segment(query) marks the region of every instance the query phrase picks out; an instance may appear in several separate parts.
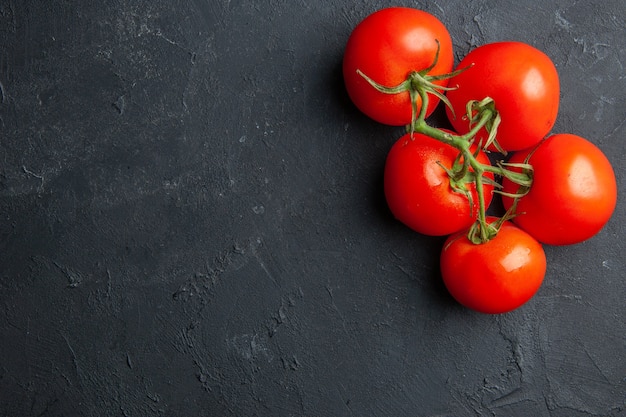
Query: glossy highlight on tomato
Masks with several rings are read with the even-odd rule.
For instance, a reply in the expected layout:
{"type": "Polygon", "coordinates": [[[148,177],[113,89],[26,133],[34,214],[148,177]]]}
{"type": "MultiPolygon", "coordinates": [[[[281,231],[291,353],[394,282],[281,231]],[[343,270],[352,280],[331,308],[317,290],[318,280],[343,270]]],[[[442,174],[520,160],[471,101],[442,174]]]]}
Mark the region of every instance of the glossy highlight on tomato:
{"type": "MultiPolygon", "coordinates": [[[[378,91],[356,71],[359,70],[379,84],[390,87],[396,86],[405,81],[411,72],[425,70],[434,63],[439,48],[439,54],[437,63],[428,74],[437,75],[449,73],[453,65],[453,50],[451,37],[445,26],[434,16],[424,11],[405,7],[390,7],[372,13],[356,26],[348,39],[343,58],[343,72],[346,89],[353,103],[364,113],[371,118],[383,124],[398,126],[410,124],[412,120],[412,108],[409,93],[388,94],[378,91]]],[[[431,114],[439,101],[434,95],[428,104],[427,114],[431,114]]],[[[434,82],[442,86],[447,85],[448,79],[434,82]]]]}
{"type": "MultiPolygon", "coordinates": [[[[413,230],[426,235],[441,236],[453,233],[468,227],[475,221],[478,213],[478,198],[474,182],[470,182],[466,184],[472,198],[472,209],[466,195],[452,189],[450,178],[444,167],[450,171],[458,154],[458,150],[426,135],[408,133],[400,138],[392,147],[387,156],[384,173],[384,192],[389,207],[394,217],[413,230]]],[[[486,207],[490,204],[492,198],[493,184],[483,184],[486,207]]],[[[482,163],[489,163],[489,159],[483,152],[479,152],[477,158],[482,163]]],[[[493,175],[488,173],[486,178],[493,180],[493,175]]]]}
{"type": "MultiPolygon", "coordinates": [[[[457,87],[447,92],[454,114],[450,108],[446,109],[448,117],[455,130],[460,133],[467,133],[470,129],[470,122],[465,116],[467,103],[472,100],[480,101],[487,97],[493,98],[501,120],[497,133],[497,140],[504,151],[519,150],[534,146],[548,134],[554,125],[558,113],[560,89],[559,77],[555,65],[545,53],[525,43],[511,41],[491,43],[480,46],[468,53],[458,65],[458,69],[467,68],[450,80],[449,87],[457,87]]],[[[488,135],[484,129],[477,136],[477,140],[482,140],[485,144],[488,135]]]]}
{"type": "MultiPolygon", "coordinates": [[[[601,150],[591,142],[579,136],[571,134],[556,134],[547,138],[535,148],[515,153],[511,158],[510,162],[516,163],[528,161],[533,167],[533,182],[527,194],[520,199],[516,208],[518,215],[513,221],[541,242],[553,245],[565,245],[579,243],[590,238],[599,232],[609,220],[616,206],[617,188],[614,171],[610,162],[601,150]]],[[[505,179],[503,183],[503,191],[507,193],[516,193],[520,187],[505,179]]],[[[508,209],[513,205],[513,198],[503,197],[504,207],[508,209]]]]}
{"type": "Polygon", "coordinates": [[[461,304],[478,312],[490,314],[499,314],[508,312],[520,307],[534,296],[542,284],[546,270],[546,257],[542,245],[528,234],[510,222],[504,222],[495,238],[483,244],[474,244],[468,239],[465,231],[451,236],[447,239],[442,250],[440,261],[442,278],[450,294],[461,304]]]}

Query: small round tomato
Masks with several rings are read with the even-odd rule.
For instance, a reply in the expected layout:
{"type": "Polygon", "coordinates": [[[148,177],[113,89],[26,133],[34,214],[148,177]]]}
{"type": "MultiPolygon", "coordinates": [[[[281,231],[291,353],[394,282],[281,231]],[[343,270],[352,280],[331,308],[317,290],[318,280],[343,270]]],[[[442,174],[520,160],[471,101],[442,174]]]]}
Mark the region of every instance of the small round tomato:
{"type": "MultiPolygon", "coordinates": [[[[579,243],[597,234],[608,221],[615,209],[617,197],[617,186],[614,172],[610,162],[601,150],[591,142],[579,136],[570,134],[556,134],[549,137],[534,148],[515,153],[509,161],[513,163],[528,162],[533,168],[533,181],[527,194],[519,199],[516,209],[517,216],[512,221],[543,243],[554,245],[563,245],[579,243]]],[[[503,191],[507,193],[516,193],[519,189],[518,185],[504,178],[503,183],[503,191]]],[[[515,200],[509,197],[503,197],[503,203],[506,209],[510,208],[515,200]]]]}
{"type": "MultiPolygon", "coordinates": [[[[499,42],[483,45],[471,51],[458,65],[459,69],[467,68],[451,79],[449,85],[455,89],[446,92],[454,113],[447,107],[447,115],[455,130],[460,133],[467,133],[470,129],[470,122],[465,115],[467,102],[474,100],[480,101],[487,97],[492,98],[501,120],[497,133],[497,140],[504,151],[512,151],[532,147],[547,135],[554,125],[558,113],[560,86],[557,71],[551,59],[541,51],[529,45],[518,42],[499,42]]],[[[488,135],[483,128],[477,138],[486,142],[488,135]]]]}
{"type": "MultiPolygon", "coordinates": [[[[453,49],[450,34],[444,25],[433,15],[417,9],[402,7],[391,7],[374,12],[357,25],[348,39],[343,58],[343,74],[347,91],[352,101],[363,113],[380,123],[397,126],[406,125],[412,123],[412,107],[409,93],[388,94],[378,91],[362,76],[356,71],[359,70],[378,84],[390,87],[397,86],[407,79],[411,72],[425,70],[433,64],[439,51],[437,62],[428,74],[433,75],[442,75],[451,71],[453,64],[453,49]]],[[[428,102],[427,115],[433,112],[439,100],[431,95],[428,102]]],[[[448,80],[433,81],[440,86],[447,85],[448,80]]],[[[418,99],[418,107],[422,104],[418,99]]]]}
{"type": "MultiPolygon", "coordinates": [[[[472,202],[470,210],[470,201],[465,193],[455,191],[447,170],[451,170],[459,152],[456,148],[424,135],[416,133],[403,135],[392,147],[387,157],[384,172],[384,192],[389,207],[394,217],[413,230],[426,235],[441,236],[456,232],[468,227],[476,218],[479,210],[478,197],[474,181],[458,181],[456,186],[465,187],[471,198],[472,202]]],[[[484,182],[483,187],[486,207],[490,204],[492,197],[493,185],[484,182]]],[[[477,160],[483,164],[489,164],[489,158],[482,152],[478,152],[477,160]]],[[[485,177],[493,182],[493,175],[486,172],[485,177]]]]}
{"type": "Polygon", "coordinates": [[[482,313],[495,314],[503,313],[516,309],[528,301],[540,288],[546,272],[546,257],[542,245],[528,234],[510,222],[504,222],[496,236],[485,243],[479,244],[472,243],[467,236],[467,232],[461,232],[451,236],[447,239],[442,250],[440,261],[442,278],[449,292],[460,304],[482,313]]]}

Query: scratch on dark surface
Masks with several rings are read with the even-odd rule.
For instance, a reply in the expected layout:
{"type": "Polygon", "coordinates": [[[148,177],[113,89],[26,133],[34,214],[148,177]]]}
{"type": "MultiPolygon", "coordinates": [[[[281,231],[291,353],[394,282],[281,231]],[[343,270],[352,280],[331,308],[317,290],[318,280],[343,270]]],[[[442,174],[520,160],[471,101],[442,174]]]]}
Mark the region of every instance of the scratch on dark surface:
{"type": "Polygon", "coordinates": [[[555,13],[555,23],[560,27],[564,29],[569,32],[572,28],[572,24],[562,15],[562,11],[560,10],[556,10],[555,13]]]}
{"type": "Polygon", "coordinates": [[[276,278],[270,271],[267,267],[258,250],[256,249],[261,245],[262,241],[258,238],[255,245],[251,245],[250,248],[252,254],[265,274],[273,283],[277,288],[281,286],[276,278]]]}
{"type": "Polygon", "coordinates": [[[600,382],[604,382],[608,385],[612,384],[610,379],[605,373],[594,358],[586,347],[582,347],[585,354],[594,368],[598,371],[598,374],[602,377],[603,381],[597,381],[600,382]]]}
{"type": "MultiPolygon", "coordinates": [[[[233,372],[236,377],[248,384],[254,381],[261,367],[269,366],[278,358],[284,370],[297,371],[304,365],[299,356],[294,353],[285,354],[275,351],[271,339],[278,331],[281,326],[297,326],[295,322],[290,321],[291,311],[303,296],[302,288],[297,288],[281,297],[280,303],[273,309],[271,317],[265,321],[261,321],[254,324],[252,329],[238,328],[235,333],[231,334],[234,330],[226,322],[224,333],[226,337],[222,346],[225,350],[216,349],[215,340],[206,340],[204,324],[200,317],[192,321],[177,333],[177,342],[178,350],[190,357],[196,369],[196,378],[206,392],[214,392],[222,387],[226,377],[224,369],[213,368],[212,364],[220,357],[225,355],[233,365],[229,372],[233,372]]],[[[242,252],[247,253],[247,249],[242,252]]]]}
{"type": "Polygon", "coordinates": [[[122,95],[112,104],[115,109],[116,109],[120,116],[124,114],[126,107],[126,100],[124,95],[122,95]]]}
{"type": "Polygon", "coordinates": [[[483,28],[483,16],[481,15],[482,11],[482,9],[478,11],[480,12],[474,16],[473,21],[475,22],[480,34],[482,39],[485,39],[485,32],[483,28]]]}
{"type": "Polygon", "coordinates": [[[440,5],[439,5],[437,1],[432,1],[432,4],[434,4],[442,14],[445,14],[445,9],[440,5]]]}
{"type": "Polygon", "coordinates": [[[498,321],[498,329],[499,333],[504,340],[509,344],[511,351],[513,362],[520,374],[520,382],[524,382],[524,358],[523,351],[522,347],[516,337],[513,337],[505,333],[504,328],[503,330],[504,325],[502,321],[498,321]]]}
{"type": "Polygon", "coordinates": [[[186,351],[193,351],[195,348],[193,337],[190,332],[195,328],[195,323],[192,322],[187,326],[180,331],[178,338],[182,344],[181,346],[185,348],[186,351]]]}
{"type": "Polygon", "coordinates": [[[38,174],[32,171],[24,166],[22,166],[22,168],[23,172],[36,178],[40,180],[40,184],[37,188],[39,192],[43,191],[45,179],[44,179],[43,175],[38,174]]]}
{"type": "Polygon", "coordinates": [[[283,365],[283,369],[286,369],[297,370],[301,365],[299,361],[295,355],[288,359],[283,357],[282,356],[281,361],[283,365]]]}
{"type": "Polygon", "coordinates": [[[208,392],[212,392],[213,388],[211,382],[213,380],[216,384],[221,381],[217,378],[213,377],[213,375],[209,372],[205,366],[202,361],[197,358],[193,360],[194,365],[199,369],[196,375],[197,379],[201,384],[203,388],[208,392]]]}
{"type": "Polygon", "coordinates": [[[107,267],[106,274],[107,272],[107,289],[106,296],[107,298],[111,298],[112,292],[112,276],[110,271],[107,267]]]}
{"type": "Polygon", "coordinates": [[[604,59],[608,55],[608,51],[611,45],[601,42],[596,42],[590,43],[586,39],[582,38],[574,38],[574,42],[575,42],[582,47],[582,52],[586,54],[590,54],[598,60],[604,59]]]}
{"type": "Polygon", "coordinates": [[[354,412],[351,407],[351,399],[346,397],[345,393],[347,392],[344,385],[340,382],[339,382],[337,387],[336,388],[340,398],[344,406],[347,410],[349,414],[350,415],[354,415],[354,412]]]}
{"type": "Polygon", "coordinates": [[[179,324],[175,321],[171,320],[171,316],[162,313],[158,313],[155,318],[159,329],[159,334],[162,340],[167,341],[172,348],[179,352],[184,354],[188,353],[189,349],[183,337],[185,329],[180,330],[179,324]]]}
{"type": "Polygon", "coordinates": [[[335,301],[334,297],[333,290],[329,285],[326,285],[325,288],[328,293],[330,297],[330,301],[332,309],[336,312],[340,319],[342,327],[347,335],[351,336],[351,334],[347,326],[347,321],[344,315],[340,310],[336,304],[335,301]]]}
{"type": "Polygon", "coordinates": [[[66,335],[62,333],[61,334],[61,335],[65,341],[71,355],[72,361],[75,370],[79,375],[80,369],[79,371],[79,366],[76,354],[66,335]]]}
{"type": "Polygon", "coordinates": [[[191,347],[190,351],[192,358],[193,363],[197,368],[196,378],[200,383],[203,388],[208,392],[212,392],[215,386],[220,386],[221,380],[218,376],[213,375],[206,363],[206,361],[210,361],[210,357],[204,354],[194,347],[195,346],[193,342],[190,342],[191,347]]]}
{"type": "Polygon", "coordinates": [[[527,394],[525,393],[524,389],[520,387],[512,391],[507,393],[491,402],[491,408],[500,408],[518,404],[531,400],[527,394]]]}
{"type": "Polygon", "coordinates": [[[160,396],[158,394],[154,393],[147,393],[146,396],[149,399],[153,402],[155,403],[159,403],[161,400],[160,396]]]}
{"type": "Polygon", "coordinates": [[[268,327],[268,335],[271,339],[278,331],[280,327],[288,322],[291,309],[296,306],[296,299],[302,299],[304,295],[301,288],[297,288],[299,289],[287,295],[286,298],[283,298],[279,307],[276,314],[270,320],[268,327]]]}
{"type": "Polygon", "coordinates": [[[208,301],[215,287],[220,283],[222,275],[230,270],[237,270],[247,263],[250,259],[254,259],[259,265],[267,277],[277,286],[279,286],[276,278],[267,267],[258,250],[263,241],[259,238],[250,238],[244,246],[238,243],[219,253],[206,268],[206,271],[195,273],[191,279],[181,285],[172,295],[173,299],[177,301],[186,301],[197,296],[203,298],[208,301]]]}
{"type": "Polygon", "coordinates": [[[592,103],[596,106],[596,111],[594,114],[594,118],[596,122],[600,122],[603,118],[603,114],[606,106],[613,106],[615,103],[615,99],[607,97],[601,94],[598,99],[592,103]]]}
{"type": "Polygon", "coordinates": [[[624,119],[607,135],[611,136],[618,132],[626,123],[626,118],[624,119]]]}
{"type": "Polygon", "coordinates": [[[215,257],[210,265],[208,265],[205,272],[198,272],[189,280],[180,286],[172,295],[173,299],[177,301],[186,301],[197,296],[204,297],[210,294],[214,287],[219,284],[222,275],[233,261],[233,256],[238,254],[232,249],[221,252],[215,257]]]}
{"type": "Polygon", "coordinates": [[[7,96],[5,88],[3,83],[0,80],[0,101],[3,105],[7,100],[7,96]]]}
{"type": "Polygon", "coordinates": [[[275,359],[267,344],[268,338],[263,333],[259,334],[256,330],[255,332],[235,336],[227,340],[227,345],[244,360],[252,363],[262,359],[267,362],[271,362],[275,359]]]}
{"type": "Polygon", "coordinates": [[[61,270],[66,277],[68,281],[68,288],[74,288],[78,287],[81,283],[83,279],[82,275],[73,271],[67,267],[60,264],[56,261],[52,261],[55,266],[60,270],[61,270]]]}
{"type": "Polygon", "coordinates": [[[193,364],[197,369],[195,377],[200,383],[203,389],[208,392],[212,392],[215,386],[219,387],[222,379],[212,374],[208,365],[211,361],[210,353],[201,349],[200,343],[194,334],[198,323],[193,321],[178,331],[174,337],[168,336],[169,340],[176,340],[175,347],[178,351],[190,356],[193,364]]]}

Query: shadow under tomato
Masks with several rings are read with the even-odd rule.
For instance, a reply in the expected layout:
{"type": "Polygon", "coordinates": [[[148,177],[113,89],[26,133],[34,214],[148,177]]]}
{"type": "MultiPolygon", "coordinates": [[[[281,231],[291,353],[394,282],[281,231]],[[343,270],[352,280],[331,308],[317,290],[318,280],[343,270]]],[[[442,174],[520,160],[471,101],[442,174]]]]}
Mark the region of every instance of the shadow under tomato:
{"type": "Polygon", "coordinates": [[[413,288],[423,294],[416,295],[415,299],[423,298],[425,291],[434,303],[444,309],[455,308],[459,305],[449,294],[441,278],[439,258],[442,247],[447,237],[443,236],[429,236],[421,234],[410,229],[395,218],[388,207],[384,194],[384,163],[378,167],[378,174],[376,180],[372,184],[369,191],[372,209],[375,214],[374,219],[379,223],[376,228],[384,232],[385,250],[398,254],[401,259],[398,267],[404,271],[407,280],[415,283],[413,288]]]}
{"type": "MultiPolygon", "coordinates": [[[[386,247],[381,250],[405,254],[406,279],[415,283],[410,286],[421,293],[409,298],[417,300],[422,299],[426,296],[435,305],[441,307],[442,311],[461,307],[450,295],[441,278],[439,260],[441,248],[446,238],[445,236],[427,236],[411,230],[395,218],[388,207],[384,193],[384,170],[387,153],[395,141],[401,137],[405,131],[403,127],[384,125],[374,121],[362,113],[351,101],[344,86],[341,60],[339,60],[328,75],[325,84],[332,95],[333,111],[341,112],[344,119],[351,127],[352,151],[361,153],[360,157],[370,161],[363,181],[369,185],[366,198],[370,207],[366,208],[369,214],[367,221],[377,223],[371,227],[382,234],[386,247]]],[[[444,106],[441,102],[427,121],[430,125],[451,129],[444,106]]]]}

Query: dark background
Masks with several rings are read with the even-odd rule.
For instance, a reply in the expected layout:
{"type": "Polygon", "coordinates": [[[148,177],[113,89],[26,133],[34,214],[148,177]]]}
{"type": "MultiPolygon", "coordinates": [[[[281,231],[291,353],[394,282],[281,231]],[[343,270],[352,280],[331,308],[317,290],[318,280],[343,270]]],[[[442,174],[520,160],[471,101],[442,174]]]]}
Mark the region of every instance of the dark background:
{"type": "Polygon", "coordinates": [[[448,1],[158,0],[0,0],[0,416],[527,416],[537,417],[626,416],[626,289],[624,255],[626,132],[626,9],[622,0],[592,1],[448,1]],[[576,246],[546,248],[549,266],[545,281],[537,296],[521,309],[501,316],[482,315],[460,307],[448,296],[438,274],[438,255],[442,239],[419,236],[392,219],[382,195],[382,171],[387,151],[403,131],[367,120],[347,100],[340,71],[343,48],[352,28],[370,12],[388,5],[414,6],[435,14],[451,31],[458,60],[476,45],[502,40],[526,41],[549,54],[561,74],[562,106],[554,131],[580,134],[597,144],[614,164],[620,193],[615,215],[597,237],[576,246]]]}

